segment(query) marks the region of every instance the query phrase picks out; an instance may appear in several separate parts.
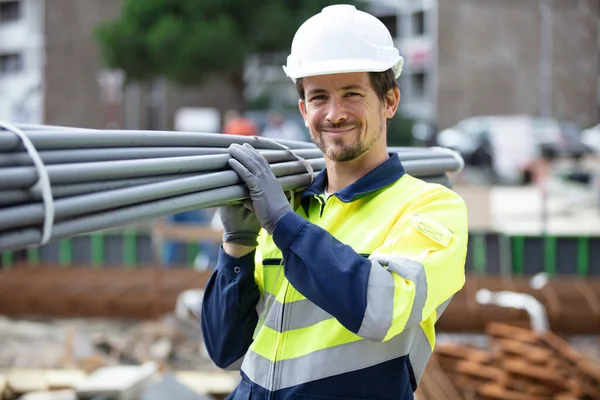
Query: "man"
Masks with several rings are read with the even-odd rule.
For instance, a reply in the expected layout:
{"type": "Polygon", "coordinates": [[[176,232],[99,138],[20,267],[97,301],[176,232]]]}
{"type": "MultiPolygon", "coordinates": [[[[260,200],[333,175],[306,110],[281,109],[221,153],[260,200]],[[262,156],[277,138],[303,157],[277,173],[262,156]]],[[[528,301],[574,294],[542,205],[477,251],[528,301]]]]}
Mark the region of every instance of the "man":
{"type": "Polygon", "coordinates": [[[441,185],[430,184],[405,174],[397,154],[387,154],[386,137],[387,120],[395,114],[401,96],[396,82],[403,64],[389,32],[378,19],[347,5],[327,7],[307,21],[297,30],[285,71],[296,84],[300,98],[298,105],[313,139],[325,155],[326,168],[299,197],[294,211],[265,161],[251,146],[231,145],[231,165],[248,187],[253,212],[241,205],[220,208],[225,231],[217,269],[206,286],[202,317],[203,334],[208,352],[219,368],[241,369],[241,381],[230,399],[411,399],[435,344],[434,324],[454,294],[463,286],[467,239],[466,207],[458,195],[441,185]]]}

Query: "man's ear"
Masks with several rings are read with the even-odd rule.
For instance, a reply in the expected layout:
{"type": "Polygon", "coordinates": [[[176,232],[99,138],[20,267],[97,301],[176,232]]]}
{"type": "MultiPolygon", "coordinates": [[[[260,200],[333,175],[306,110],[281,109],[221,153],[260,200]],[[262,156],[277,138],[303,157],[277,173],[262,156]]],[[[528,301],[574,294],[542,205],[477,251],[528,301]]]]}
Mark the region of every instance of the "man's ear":
{"type": "Polygon", "coordinates": [[[398,108],[401,96],[399,88],[396,87],[389,90],[386,96],[385,102],[384,106],[385,106],[384,114],[386,118],[391,119],[395,115],[398,108]]]}
{"type": "Polygon", "coordinates": [[[304,120],[305,126],[306,127],[308,128],[308,123],[306,109],[305,105],[306,105],[304,100],[303,99],[299,99],[298,104],[298,106],[304,120]]]}

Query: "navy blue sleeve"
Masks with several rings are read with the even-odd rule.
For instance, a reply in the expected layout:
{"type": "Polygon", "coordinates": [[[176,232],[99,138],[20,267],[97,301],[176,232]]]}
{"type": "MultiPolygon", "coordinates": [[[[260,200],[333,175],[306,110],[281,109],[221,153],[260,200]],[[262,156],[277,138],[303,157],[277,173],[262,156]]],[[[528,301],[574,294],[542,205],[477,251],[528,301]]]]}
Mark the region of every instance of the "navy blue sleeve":
{"type": "Polygon", "coordinates": [[[208,353],[215,364],[221,368],[226,368],[239,359],[246,353],[252,341],[253,333],[258,321],[256,306],[260,297],[260,293],[254,279],[254,251],[238,259],[227,255],[221,247],[217,265],[205,288],[202,306],[201,322],[203,337],[208,353]]]}
{"type": "Polygon", "coordinates": [[[333,316],[345,327],[356,334],[362,325],[366,309],[367,300],[367,287],[371,266],[371,262],[346,245],[336,239],[327,231],[309,222],[294,212],[289,212],[280,219],[273,233],[273,240],[282,252],[284,259],[284,272],[287,279],[302,295],[333,316]]]}

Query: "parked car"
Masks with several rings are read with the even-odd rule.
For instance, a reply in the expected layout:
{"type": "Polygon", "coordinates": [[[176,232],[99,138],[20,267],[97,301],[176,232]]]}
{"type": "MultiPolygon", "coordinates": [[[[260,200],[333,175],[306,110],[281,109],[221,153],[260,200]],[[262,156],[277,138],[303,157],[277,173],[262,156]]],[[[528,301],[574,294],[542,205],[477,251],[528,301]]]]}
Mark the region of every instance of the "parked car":
{"type": "Polygon", "coordinates": [[[581,135],[581,129],[578,125],[571,121],[559,121],[552,119],[534,119],[534,133],[542,150],[548,152],[556,157],[562,157],[576,159],[580,159],[588,153],[589,149],[582,140],[581,135]]]}
{"type": "Polygon", "coordinates": [[[511,116],[480,116],[468,118],[461,121],[451,128],[441,131],[438,136],[438,142],[440,146],[452,148],[462,155],[466,164],[490,169],[497,174],[500,178],[505,177],[514,180],[517,175],[523,176],[528,174],[533,160],[541,156],[551,158],[568,158],[579,159],[589,152],[589,148],[582,142],[580,128],[574,122],[553,119],[533,117],[528,115],[513,115],[511,116]]]}
{"type": "Polygon", "coordinates": [[[583,142],[590,150],[599,155],[600,155],[600,124],[591,127],[583,130],[581,134],[581,138],[583,142]]]}

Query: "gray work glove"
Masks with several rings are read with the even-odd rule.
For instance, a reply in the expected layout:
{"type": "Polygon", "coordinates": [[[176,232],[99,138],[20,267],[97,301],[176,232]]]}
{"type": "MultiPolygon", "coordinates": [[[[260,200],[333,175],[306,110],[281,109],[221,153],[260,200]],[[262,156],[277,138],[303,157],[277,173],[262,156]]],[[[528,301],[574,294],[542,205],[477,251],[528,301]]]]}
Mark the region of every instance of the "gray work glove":
{"type": "Polygon", "coordinates": [[[224,229],[223,238],[223,242],[228,242],[248,246],[257,246],[257,239],[261,226],[254,212],[242,204],[220,206],[217,210],[224,229]]]}
{"type": "Polygon", "coordinates": [[[278,181],[272,172],[268,163],[265,158],[261,155],[250,145],[246,143],[242,146],[233,143],[229,148],[229,153],[232,158],[229,160],[229,164],[235,171],[246,185],[249,191],[253,209],[262,227],[270,234],[272,234],[279,220],[288,212],[293,211],[278,181]]]}

